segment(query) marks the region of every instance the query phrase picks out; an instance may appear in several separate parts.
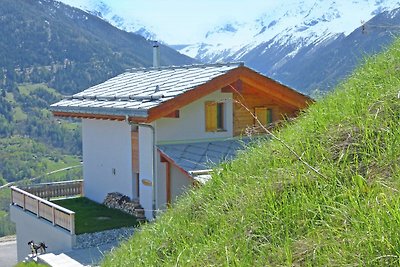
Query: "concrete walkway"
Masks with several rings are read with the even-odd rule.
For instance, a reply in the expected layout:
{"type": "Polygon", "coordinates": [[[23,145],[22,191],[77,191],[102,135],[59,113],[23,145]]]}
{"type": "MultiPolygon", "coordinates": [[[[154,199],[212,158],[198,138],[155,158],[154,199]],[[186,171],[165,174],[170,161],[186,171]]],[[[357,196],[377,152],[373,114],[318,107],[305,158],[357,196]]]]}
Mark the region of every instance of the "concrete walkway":
{"type": "MultiPolygon", "coordinates": [[[[63,251],[56,252],[39,255],[45,260],[57,264],[52,266],[66,267],[66,266],[98,266],[104,257],[105,254],[109,252],[113,249],[118,246],[118,242],[104,244],[96,247],[85,248],[83,249],[75,249],[71,251],[67,252],[63,251]],[[72,261],[79,264],[71,265],[72,261]],[[71,261],[67,260],[67,257],[71,259],[71,261]]],[[[0,238],[0,267],[14,267],[17,263],[17,252],[15,236],[0,238]]]]}
{"type": "Polygon", "coordinates": [[[37,263],[40,263],[56,267],[58,266],[63,267],[81,267],[85,266],[81,264],[63,253],[59,254],[47,253],[46,254],[40,255],[37,258],[37,263]]]}
{"type": "Polygon", "coordinates": [[[17,250],[15,236],[10,236],[8,237],[4,237],[0,238],[0,266],[3,267],[11,267],[17,264],[17,250]]]}
{"type": "Polygon", "coordinates": [[[110,251],[118,245],[113,243],[107,243],[109,244],[100,245],[100,246],[81,249],[75,249],[71,251],[67,252],[63,252],[63,253],[81,264],[85,266],[98,266],[101,261],[104,257],[104,255],[110,251]]]}
{"type": "Polygon", "coordinates": [[[92,266],[98,266],[104,257],[105,254],[113,249],[117,244],[110,243],[99,246],[81,249],[75,249],[71,251],[67,252],[63,251],[43,254],[38,256],[38,262],[47,264],[51,266],[60,267],[69,267],[92,266]]]}

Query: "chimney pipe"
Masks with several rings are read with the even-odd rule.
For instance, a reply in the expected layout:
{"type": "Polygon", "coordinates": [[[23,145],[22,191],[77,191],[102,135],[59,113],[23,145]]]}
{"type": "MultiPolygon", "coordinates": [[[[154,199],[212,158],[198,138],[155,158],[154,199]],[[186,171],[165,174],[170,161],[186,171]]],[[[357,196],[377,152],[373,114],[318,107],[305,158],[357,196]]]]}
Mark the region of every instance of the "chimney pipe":
{"type": "Polygon", "coordinates": [[[159,45],[157,41],[154,41],[153,44],[153,67],[157,68],[160,67],[160,56],[159,45]]]}

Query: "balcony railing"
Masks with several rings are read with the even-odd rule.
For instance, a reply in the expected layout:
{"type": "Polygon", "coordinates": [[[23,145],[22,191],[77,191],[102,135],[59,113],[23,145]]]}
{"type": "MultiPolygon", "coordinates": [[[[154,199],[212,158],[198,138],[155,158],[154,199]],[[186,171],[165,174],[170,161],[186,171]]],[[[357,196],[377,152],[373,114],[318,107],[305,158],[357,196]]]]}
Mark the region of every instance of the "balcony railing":
{"type": "Polygon", "coordinates": [[[83,195],[83,180],[75,180],[73,181],[67,181],[47,183],[36,184],[27,186],[20,186],[19,188],[38,197],[43,198],[49,200],[52,198],[68,197],[80,195],[83,195]]]}
{"type": "Polygon", "coordinates": [[[11,187],[11,203],[22,208],[24,211],[28,211],[34,214],[39,218],[45,219],[50,222],[55,226],[59,226],[67,230],[72,234],[75,234],[75,212],[62,207],[31,193],[32,192],[39,192],[44,198],[57,197],[62,197],[76,195],[82,195],[82,181],[67,183],[63,182],[57,183],[53,186],[50,184],[41,184],[47,190],[41,189],[40,184],[22,189],[14,186],[11,187]]]}

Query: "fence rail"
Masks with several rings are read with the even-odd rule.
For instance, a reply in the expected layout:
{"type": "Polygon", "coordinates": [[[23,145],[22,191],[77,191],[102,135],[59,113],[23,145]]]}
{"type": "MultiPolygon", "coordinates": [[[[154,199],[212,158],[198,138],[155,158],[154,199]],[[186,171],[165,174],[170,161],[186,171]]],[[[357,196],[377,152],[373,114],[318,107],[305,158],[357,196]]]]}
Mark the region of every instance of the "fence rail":
{"type": "Polygon", "coordinates": [[[20,186],[19,188],[25,191],[41,198],[44,198],[48,200],[52,198],[61,197],[68,197],[72,196],[83,195],[83,180],[76,180],[72,181],[67,181],[59,182],[45,183],[37,184],[26,186],[20,186]]]}
{"type": "Polygon", "coordinates": [[[11,201],[12,205],[20,206],[24,211],[28,211],[34,214],[39,218],[42,218],[49,221],[55,226],[59,226],[67,230],[72,234],[75,234],[75,212],[71,211],[53,203],[33,194],[26,191],[22,189],[12,186],[11,189],[11,201]]]}

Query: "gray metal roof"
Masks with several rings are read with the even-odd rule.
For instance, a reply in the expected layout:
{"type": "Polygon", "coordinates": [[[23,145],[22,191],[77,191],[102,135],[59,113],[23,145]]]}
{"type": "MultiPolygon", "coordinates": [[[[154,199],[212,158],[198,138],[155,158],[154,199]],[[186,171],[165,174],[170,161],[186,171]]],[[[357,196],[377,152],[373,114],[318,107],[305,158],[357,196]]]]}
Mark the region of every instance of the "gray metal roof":
{"type": "Polygon", "coordinates": [[[184,170],[189,174],[195,174],[197,171],[199,175],[208,174],[208,170],[223,162],[232,160],[237,155],[238,151],[245,149],[247,144],[253,139],[247,138],[240,139],[229,139],[218,141],[197,142],[193,143],[175,144],[157,145],[158,149],[178,166],[184,170]],[[207,170],[204,172],[199,172],[199,171],[207,170]]]}
{"type": "Polygon", "coordinates": [[[126,72],[74,95],[66,98],[50,106],[51,111],[77,113],[83,113],[105,115],[125,115],[141,117],[147,117],[147,110],[199,86],[244,64],[242,63],[230,63],[226,64],[215,64],[165,67],[144,69],[136,69],[126,72]]]}

